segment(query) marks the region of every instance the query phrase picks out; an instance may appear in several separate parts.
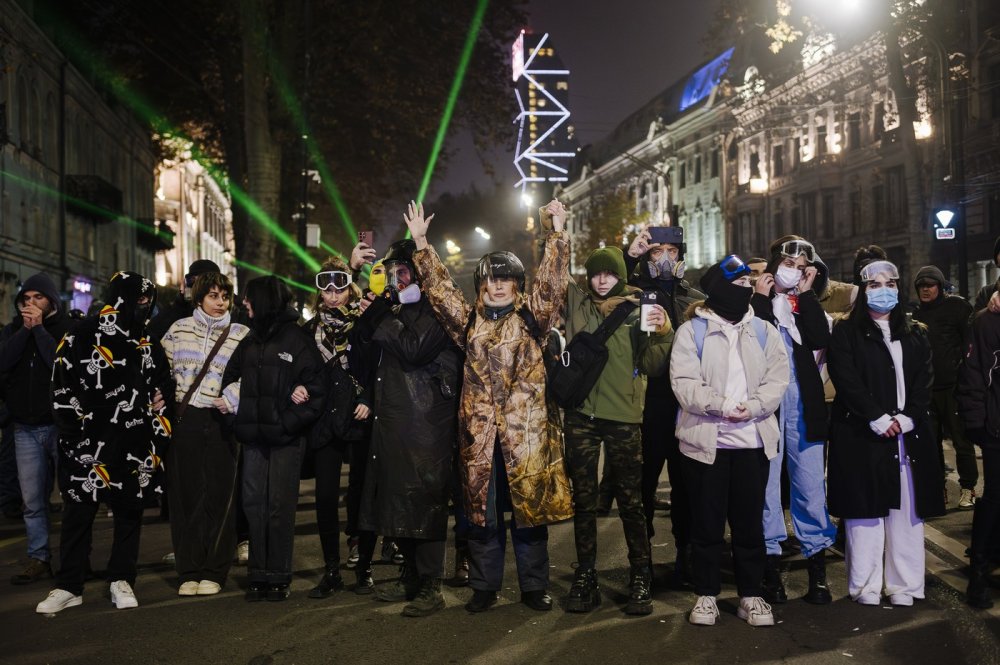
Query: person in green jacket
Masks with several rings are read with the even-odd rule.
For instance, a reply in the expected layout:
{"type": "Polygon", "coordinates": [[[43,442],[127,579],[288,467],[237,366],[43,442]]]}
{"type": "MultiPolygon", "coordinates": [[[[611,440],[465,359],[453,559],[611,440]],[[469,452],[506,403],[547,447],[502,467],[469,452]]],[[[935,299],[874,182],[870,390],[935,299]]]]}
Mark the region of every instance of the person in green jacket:
{"type": "MultiPolygon", "coordinates": [[[[573,486],[574,528],[578,565],[567,603],[569,612],[588,612],[600,604],[601,598],[596,571],[596,518],[598,503],[598,462],[602,441],[606,452],[606,464],[616,479],[615,492],[627,544],[631,570],[629,598],[625,613],[643,615],[651,613],[651,558],[641,495],[642,444],[641,435],[647,376],[659,376],[666,372],[670,347],[673,337],[671,324],[664,309],[655,304],[645,313],[646,333],[640,329],[639,289],[628,285],[623,251],[617,247],[604,247],[594,251],[586,262],[588,287],[586,291],[573,284],[569,287],[566,318],[566,336],[569,341],[581,331],[593,332],[623,302],[632,306],[628,316],[607,341],[608,361],[584,403],[576,409],[567,409],[565,415],[566,465],[573,486]]],[[[673,427],[673,422],[664,422],[664,428],[673,427]]]]}

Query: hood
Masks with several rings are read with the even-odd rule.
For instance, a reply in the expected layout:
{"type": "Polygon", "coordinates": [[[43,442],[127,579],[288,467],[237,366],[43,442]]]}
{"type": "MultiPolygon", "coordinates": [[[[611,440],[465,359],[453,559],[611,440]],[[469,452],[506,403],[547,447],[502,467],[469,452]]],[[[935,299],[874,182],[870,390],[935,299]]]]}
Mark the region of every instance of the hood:
{"type": "Polygon", "coordinates": [[[710,309],[702,302],[700,305],[695,307],[695,314],[700,317],[719,324],[724,327],[738,327],[752,320],[755,316],[751,307],[740,321],[733,323],[720,316],[710,309]]]}
{"type": "Polygon", "coordinates": [[[62,312],[64,308],[59,291],[55,283],[47,274],[42,273],[38,273],[27,278],[23,283],[16,296],[15,302],[19,302],[23,294],[28,291],[36,291],[44,295],[50,302],[55,312],[62,312]]]}
{"type": "Polygon", "coordinates": [[[146,326],[156,305],[156,288],[152,281],[140,274],[134,272],[120,271],[111,276],[106,292],[106,304],[100,312],[101,315],[114,314],[117,327],[135,338],[141,337],[145,332],[146,326]],[[141,296],[149,296],[149,305],[141,308],[138,303],[141,296]]]}
{"type": "Polygon", "coordinates": [[[919,269],[913,281],[914,288],[916,291],[916,285],[923,279],[927,279],[938,282],[939,287],[939,297],[942,297],[951,286],[940,269],[935,266],[924,266],[919,269]]]}

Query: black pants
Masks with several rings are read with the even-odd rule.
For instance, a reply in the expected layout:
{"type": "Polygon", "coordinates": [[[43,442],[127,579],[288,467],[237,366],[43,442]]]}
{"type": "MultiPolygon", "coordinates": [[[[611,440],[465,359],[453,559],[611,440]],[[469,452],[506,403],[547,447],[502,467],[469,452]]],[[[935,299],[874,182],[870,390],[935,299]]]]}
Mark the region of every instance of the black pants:
{"type": "Polygon", "coordinates": [[[328,569],[336,569],[340,564],[339,545],[340,524],[339,507],[342,465],[350,458],[347,496],[347,520],[345,532],[350,536],[360,536],[357,524],[366,464],[367,440],[346,442],[335,441],[316,449],[314,453],[315,462],[316,512],[318,530],[325,564],[328,569]]]}
{"type": "Polygon", "coordinates": [[[763,449],[718,449],[713,465],[699,462],[685,456],[683,462],[691,505],[692,579],[696,595],[717,596],[721,590],[721,561],[727,518],[731,530],[733,565],[739,597],[760,597],[766,556],[762,518],[769,465],[763,449]]]}
{"type": "Polygon", "coordinates": [[[217,410],[189,407],[181,421],[175,424],[167,458],[171,531],[179,582],[208,580],[224,585],[233,557],[236,541],[235,516],[236,512],[235,493],[239,452],[237,443],[224,433],[224,417],[217,410]]]}
{"type": "MultiPolygon", "coordinates": [[[[60,568],[56,576],[56,587],[77,595],[82,595],[87,572],[92,542],[92,530],[99,504],[65,501],[62,519],[60,545],[60,568]]],[[[142,521],[142,508],[138,506],[126,506],[114,505],[113,510],[114,531],[110,558],[107,565],[106,578],[108,582],[123,580],[134,586],[135,582],[142,521]]]]}
{"type": "Polygon", "coordinates": [[[641,427],[642,435],[642,498],[648,534],[651,540],[655,534],[653,523],[656,493],[664,464],[666,464],[670,486],[671,516],[671,531],[677,550],[686,547],[690,542],[690,509],[689,494],[685,486],[685,475],[678,440],[674,434],[675,406],[671,406],[664,415],[651,413],[644,415],[644,421],[641,427]]]}
{"type": "Polygon", "coordinates": [[[291,571],[295,515],[297,506],[301,459],[304,445],[294,444],[283,446],[269,447],[254,445],[244,445],[243,492],[243,500],[250,531],[249,544],[248,578],[251,583],[290,584],[292,575],[291,571]]]}
{"type": "Polygon", "coordinates": [[[396,537],[394,541],[407,562],[411,562],[420,576],[440,579],[444,577],[444,570],[446,543],[445,539],[435,540],[429,540],[413,538],[402,538],[396,537]]]}
{"type": "Polygon", "coordinates": [[[960,488],[965,489],[974,489],[978,481],[978,469],[976,461],[974,444],[966,438],[964,425],[958,415],[958,407],[954,392],[954,387],[946,389],[933,389],[930,407],[931,423],[938,448],[942,471],[944,466],[943,438],[947,435],[952,441],[956,454],[956,468],[959,478],[960,488]]]}
{"type": "Polygon", "coordinates": [[[1000,440],[994,440],[982,447],[984,492],[976,502],[974,511],[970,549],[973,556],[980,556],[994,558],[1000,555],[1000,440]]]}

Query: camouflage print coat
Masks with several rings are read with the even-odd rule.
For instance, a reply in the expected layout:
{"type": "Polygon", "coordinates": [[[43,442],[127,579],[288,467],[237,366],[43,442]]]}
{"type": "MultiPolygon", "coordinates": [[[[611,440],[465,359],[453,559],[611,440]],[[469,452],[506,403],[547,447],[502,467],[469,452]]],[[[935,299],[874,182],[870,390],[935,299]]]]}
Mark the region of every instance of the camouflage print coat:
{"type": "MultiPolygon", "coordinates": [[[[514,311],[497,320],[487,319],[480,301],[471,328],[469,324],[471,309],[432,246],[413,254],[423,289],[447,333],[466,353],[460,406],[459,444],[466,514],[473,525],[486,526],[487,498],[493,466],[495,441],[500,442],[510,488],[515,522],[520,526],[536,526],[568,520],[573,514],[569,483],[564,466],[561,425],[558,410],[546,404],[546,377],[541,348],[529,331],[522,317],[514,311]]],[[[568,243],[565,233],[550,233],[531,293],[524,301],[542,330],[549,330],[565,302],[568,243]]]]}

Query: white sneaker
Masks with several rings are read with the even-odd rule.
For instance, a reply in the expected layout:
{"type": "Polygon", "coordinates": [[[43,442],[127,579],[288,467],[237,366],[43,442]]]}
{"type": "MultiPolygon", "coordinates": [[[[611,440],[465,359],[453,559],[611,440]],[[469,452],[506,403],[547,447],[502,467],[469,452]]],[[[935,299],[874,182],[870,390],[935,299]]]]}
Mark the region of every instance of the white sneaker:
{"type": "Polygon", "coordinates": [[[958,507],[965,510],[974,508],[976,500],[976,493],[974,489],[962,489],[958,503],[958,507]]]}
{"type": "Polygon", "coordinates": [[[199,582],[195,581],[188,581],[181,584],[178,590],[178,596],[194,596],[198,594],[199,588],[199,582]]]}
{"type": "Polygon", "coordinates": [[[44,600],[37,604],[36,609],[36,613],[47,614],[54,614],[66,608],[81,605],[83,601],[82,595],[75,595],[68,591],[61,589],[53,589],[44,600]]]}
{"type": "Polygon", "coordinates": [[[874,593],[863,593],[854,600],[861,605],[874,606],[881,606],[881,595],[874,593]]]}
{"type": "Polygon", "coordinates": [[[111,600],[117,609],[121,609],[134,608],[138,606],[138,602],[133,590],[128,582],[124,580],[118,580],[110,583],[110,588],[111,600]]]}
{"type": "Polygon", "coordinates": [[[908,607],[913,605],[913,596],[903,593],[891,594],[889,598],[890,602],[893,606],[901,606],[908,607]]]}
{"type": "Polygon", "coordinates": [[[689,623],[696,625],[714,625],[719,614],[714,596],[699,596],[694,607],[689,614],[689,623]]]}
{"type": "Polygon", "coordinates": [[[175,552],[170,552],[162,557],[161,561],[164,563],[173,565],[175,562],[175,552]]]}
{"type": "Polygon", "coordinates": [[[740,599],[740,604],[736,615],[741,619],[746,620],[749,625],[754,626],[773,626],[775,623],[774,616],[771,610],[771,606],[765,602],[763,598],[759,597],[744,597],[740,599]]]}
{"type": "Polygon", "coordinates": [[[249,556],[249,542],[245,540],[237,544],[237,565],[247,565],[249,556]]]}
{"type": "Polygon", "coordinates": [[[221,589],[221,585],[211,580],[201,580],[197,585],[197,595],[214,595],[219,593],[221,589]]]}

